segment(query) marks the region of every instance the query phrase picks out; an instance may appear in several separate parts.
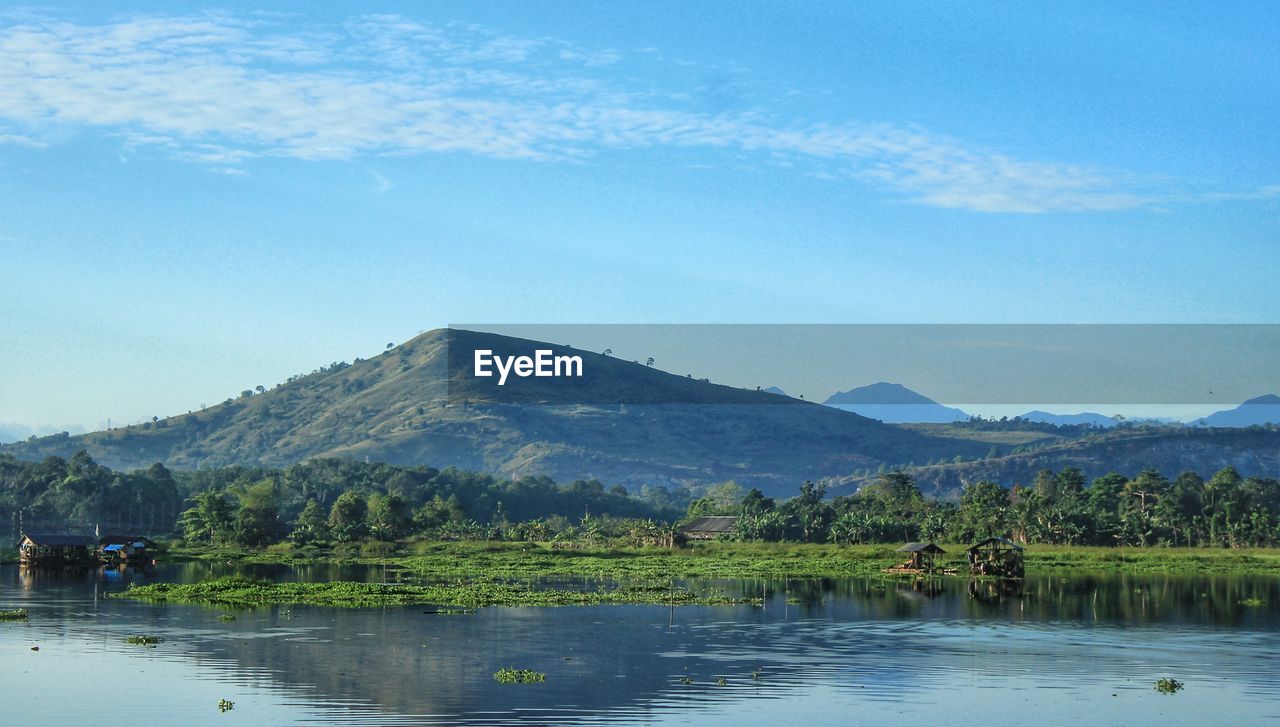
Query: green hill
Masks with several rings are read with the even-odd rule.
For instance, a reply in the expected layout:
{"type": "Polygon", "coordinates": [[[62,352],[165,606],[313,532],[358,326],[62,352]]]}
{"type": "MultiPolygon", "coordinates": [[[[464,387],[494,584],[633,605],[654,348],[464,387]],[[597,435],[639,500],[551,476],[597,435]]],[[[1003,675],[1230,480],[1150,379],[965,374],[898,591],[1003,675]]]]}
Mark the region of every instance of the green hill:
{"type": "Polygon", "coordinates": [[[143,424],[75,436],[55,436],[6,445],[0,449],[28,461],[85,450],[97,461],[116,469],[131,469],[161,462],[174,469],[257,464],[283,466],[318,456],[472,469],[505,476],[546,475],[563,482],[587,477],[622,485],[704,483],[733,478],[772,494],[793,494],[798,482],[905,463],[983,454],[990,445],[903,430],[846,412],[774,394],[719,385],[588,352],[539,342],[538,347],[583,356],[587,373],[573,404],[538,404],[553,396],[545,380],[525,379],[520,387],[502,391],[458,377],[449,382],[447,359],[451,334],[457,350],[485,347],[498,351],[528,351],[532,342],[484,333],[436,330],[427,333],[371,359],[333,365],[255,395],[242,396],[202,411],[143,424]]]}

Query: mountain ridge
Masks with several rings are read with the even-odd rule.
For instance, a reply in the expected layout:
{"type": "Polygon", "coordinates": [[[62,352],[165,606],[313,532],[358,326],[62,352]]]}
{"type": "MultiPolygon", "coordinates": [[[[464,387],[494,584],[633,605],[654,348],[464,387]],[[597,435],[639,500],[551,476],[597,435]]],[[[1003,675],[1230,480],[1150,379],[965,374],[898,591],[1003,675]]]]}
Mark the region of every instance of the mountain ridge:
{"type": "Polygon", "coordinates": [[[113,469],[141,468],[157,461],[176,469],[237,465],[287,465],[314,457],[333,457],[470,469],[510,477],[544,474],[560,481],[595,478],[615,485],[692,484],[732,479],[777,494],[791,494],[800,482],[905,462],[952,456],[957,449],[975,455],[982,445],[934,438],[798,399],[721,385],[598,354],[556,345],[478,332],[451,329],[430,331],[370,359],[333,365],[260,393],[227,401],[203,411],[132,426],[74,436],[55,436],[0,446],[0,450],[24,459],[70,455],[81,449],[113,469]],[[496,389],[491,382],[478,383],[449,368],[450,344],[457,350],[484,347],[499,352],[544,348],[580,355],[592,376],[578,393],[585,401],[558,401],[546,380],[525,379],[519,387],[496,389]]]}

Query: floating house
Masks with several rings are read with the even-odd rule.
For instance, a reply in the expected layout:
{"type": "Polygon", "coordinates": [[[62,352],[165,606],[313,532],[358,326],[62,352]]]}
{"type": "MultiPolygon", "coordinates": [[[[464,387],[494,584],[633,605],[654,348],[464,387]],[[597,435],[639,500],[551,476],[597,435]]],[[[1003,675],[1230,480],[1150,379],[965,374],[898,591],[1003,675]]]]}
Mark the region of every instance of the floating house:
{"type": "Polygon", "coordinates": [[[679,529],[679,534],[686,540],[713,540],[733,532],[738,518],[737,516],[705,516],[694,519],[679,529]]]}
{"type": "Polygon", "coordinates": [[[61,534],[36,534],[24,533],[19,542],[19,564],[33,566],[54,566],[87,565],[95,562],[96,539],[92,536],[61,534]]]}
{"type": "Polygon", "coordinates": [[[967,551],[971,575],[994,576],[1004,578],[1022,579],[1024,575],[1024,551],[1023,547],[1004,537],[993,537],[982,541],[970,547],[967,551]]]}
{"type": "Polygon", "coordinates": [[[937,555],[942,555],[947,552],[932,542],[912,542],[898,548],[897,552],[908,554],[909,559],[900,565],[885,569],[886,573],[930,574],[939,572],[935,565],[935,559],[937,555]]]}
{"type": "Polygon", "coordinates": [[[125,564],[145,563],[150,561],[157,546],[155,542],[143,536],[113,535],[105,535],[98,538],[101,558],[105,563],[125,564]]]}

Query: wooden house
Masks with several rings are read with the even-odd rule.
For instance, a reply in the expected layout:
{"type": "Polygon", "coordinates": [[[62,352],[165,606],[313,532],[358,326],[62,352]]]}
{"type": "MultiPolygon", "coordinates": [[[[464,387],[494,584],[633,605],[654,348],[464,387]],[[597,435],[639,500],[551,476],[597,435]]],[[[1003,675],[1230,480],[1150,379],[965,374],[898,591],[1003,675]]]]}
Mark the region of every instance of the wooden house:
{"type": "Polygon", "coordinates": [[[992,537],[971,546],[967,551],[971,575],[977,575],[1019,579],[1024,577],[1024,551],[1023,547],[1003,537],[992,537]]]}
{"type": "Polygon", "coordinates": [[[90,536],[59,534],[40,534],[24,533],[19,542],[19,561],[21,565],[43,566],[89,565],[95,561],[96,538],[90,536]]]}

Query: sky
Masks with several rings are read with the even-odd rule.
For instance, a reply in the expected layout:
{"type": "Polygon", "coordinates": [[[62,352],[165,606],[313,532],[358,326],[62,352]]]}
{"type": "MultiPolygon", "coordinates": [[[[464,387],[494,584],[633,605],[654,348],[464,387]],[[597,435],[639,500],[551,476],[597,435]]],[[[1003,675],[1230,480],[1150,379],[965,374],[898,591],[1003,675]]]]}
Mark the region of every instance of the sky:
{"type": "Polygon", "coordinates": [[[534,3],[116,3],[0,5],[0,434],[96,428],[181,413],[334,361],[365,357],[423,331],[455,323],[1270,323],[1279,322],[1280,222],[1280,7],[1273,3],[1064,3],[1051,8],[983,3],[534,3]]]}

